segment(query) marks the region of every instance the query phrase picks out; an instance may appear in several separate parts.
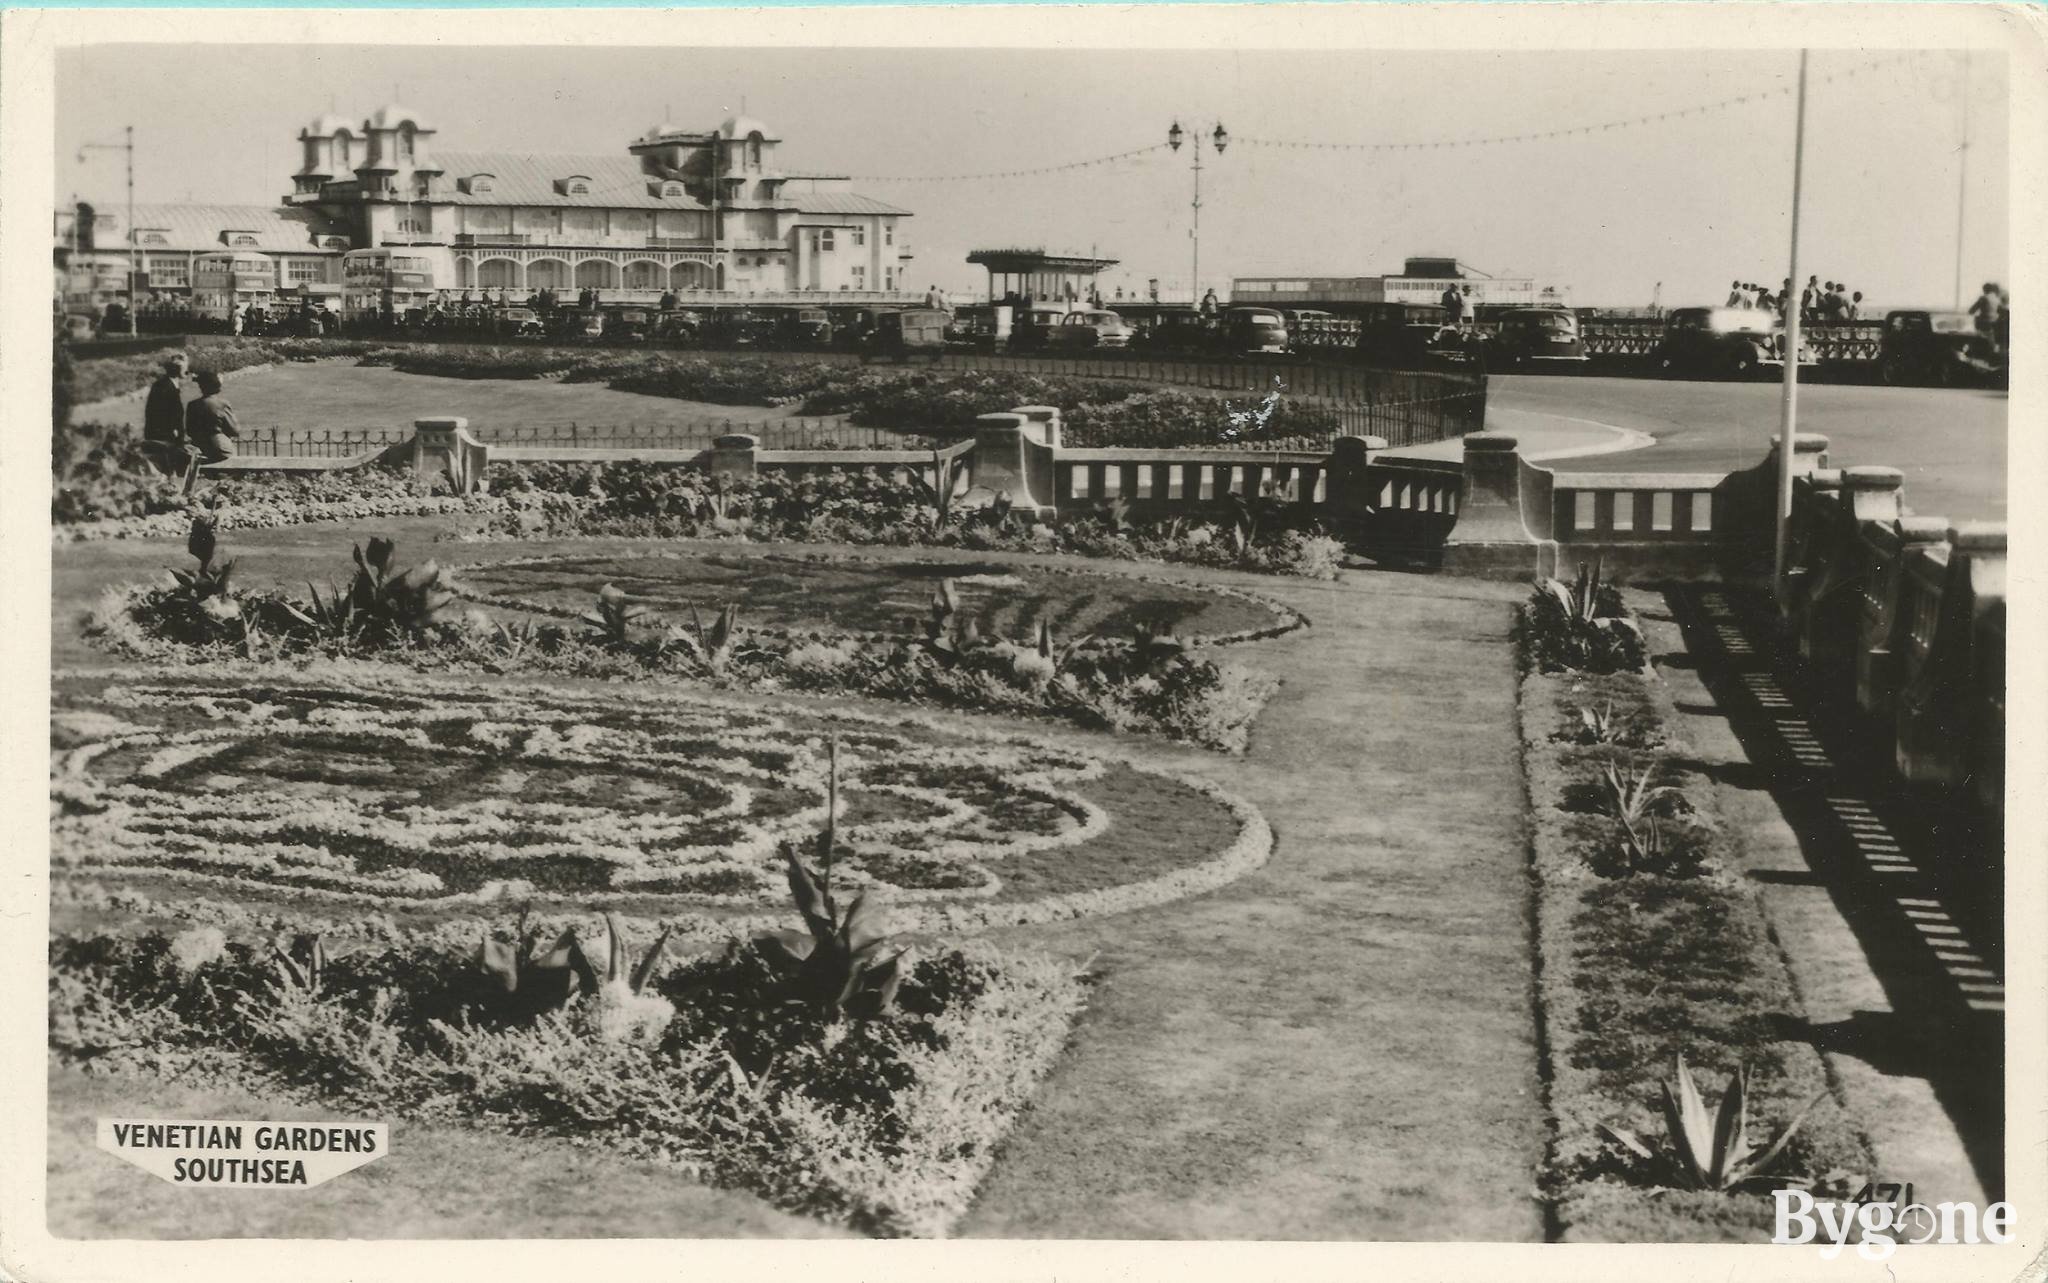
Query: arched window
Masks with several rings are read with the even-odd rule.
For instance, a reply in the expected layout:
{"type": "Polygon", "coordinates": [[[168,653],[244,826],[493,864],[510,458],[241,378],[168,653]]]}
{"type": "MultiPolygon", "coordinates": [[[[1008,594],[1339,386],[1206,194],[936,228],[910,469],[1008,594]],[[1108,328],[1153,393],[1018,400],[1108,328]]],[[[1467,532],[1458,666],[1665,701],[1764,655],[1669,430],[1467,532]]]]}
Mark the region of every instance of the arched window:
{"type": "Polygon", "coordinates": [[[347,130],[337,132],[334,139],[334,152],[338,170],[346,171],[353,168],[353,159],[352,136],[347,130]]]}
{"type": "Polygon", "coordinates": [[[763,136],[760,132],[756,131],[749,134],[746,141],[746,147],[747,167],[758,170],[762,166],[763,143],[763,136]]]}
{"type": "Polygon", "coordinates": [[[398,162],[403,165],[409,165],[413,162],[415,146],[415,133],[413,125],[409,121],[401,124],[397,132],[398,162]]]}

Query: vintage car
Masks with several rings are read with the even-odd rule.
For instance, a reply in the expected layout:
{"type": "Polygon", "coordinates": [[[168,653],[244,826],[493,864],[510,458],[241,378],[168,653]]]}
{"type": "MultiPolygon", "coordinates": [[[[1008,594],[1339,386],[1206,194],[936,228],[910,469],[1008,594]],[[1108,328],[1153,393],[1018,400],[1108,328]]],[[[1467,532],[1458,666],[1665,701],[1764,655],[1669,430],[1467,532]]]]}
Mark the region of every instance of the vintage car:
{"type": "Polygon", "coordinates": [[[654,333],[654,314],[645,308],[622,308],[607,314],[605,337],[615,342],[648,342],[654,333]]]}
{"type": "Polygon", "coordinates": [[[906,362],[917,356],[927,357],[936,362],[946,353],[946,329],[949,322],[948,313],[939,309],[913,308],[899,311],[885,311],[877,315],[877,324],[866,350],[866,355],[872,358],[896,359],[906,362]]]}
{"type": "Polygon", "coordinates": [[[655,342],[672,347],[691,348],[702,346],[708,322],[704,312],[696,309],[676,309],[660,312],[655,321],[655,342]]]}
{"type": "Polygon", "coordinates": [[[1091,349],[1122,349],[1130,346],[1134,330],[1115,312],[1102,309],[1089,309],[1069,313],[1048,335],[1052,347],[1064,350],[1091,349]]]}
{"type": "Polygon", "coordinates": [[[878,311],[872,308],[839,306],[828,309],[828,319],[832,327],[832,347],[837,350],[850,351],[865,351],[877,327],[878,311]]]}
{"type": "MultiPolygon", "coordinates": [[[[1690,307],[1673,310],[1667,317],[1664,333],[1649,356],[1655,368],[1668,375],[1678,376],[1686,374],[1748,376],[1761,367],[1784,366],[1784,336],[1775,313],[1755,308],[1690,307]]],[[[1815,364],[1817,358],[1803,341],[1799,357],[1801,365],[1815,364]]]]}
{"type": "Polygon", "coordinates": [[[1951,388],[1993,379],[2002,371],[1991,337],[1977,330],[1973,316],[1961,311],[1895,310],[1886,314],[1880,343],[1879,371],[1886,384],[1934,383],[1951,388]]]}
{"type": "Polygon", "coordinates": [[[787,349],[823,349],[832,346],[833,327],[826,311],[822,308],[795,308],[782,310],[776,317],[775,346],[787,349]]]}
{"type": "Polygon", "coordinates": [[[1289,339],[1288,330],[1280,311],[1268,308],[1232,307],[1223,314],[1223,345],[1231,353],[1283,354],[1288,351],[1289,339]]]}
{"type": "Polygon", "coordinates": [[[1448,325],[1445,309],[1437,304],[1388,302],[1368,304],[1361,314],[1356,348],[1364,364],[1400,369],[1467,368],[1483,364],[1482,346],[1475,332],[1448,325]]]}
{"type": "Polygon", "coordinates": [[[995,320],[992,305],[964,305],[955,309],[947,326],[945,334],[947,344],[953,348],[984,350],[992,348],[995,336],[995,320]]]}
{"type": "Polygon", "coordinates": [[[776,333],[776,320],[772,313],[750,309],[733,309],[715,312],[710,318],[705,333],[705,346],[716,348],[760,348],[773,346],[776,333]]]}
{"type": "Polygon", "coordinates": [[[539,338],[544,336],[546,327],[535,309],[521,306],[517,307],[502,307],[494,309],[491,318],[491,329],[495,335],[513,338],[539,338]]]}
{"type": "Polygon", "coordinates": [[[1572,313],[1558,309],[1536,308],[1518,308],[1505,311],[1499,315],[1487,340],[1489,365],[1495,368],[1557,367],[1586,364],[1589,358],[1576,318],[1572,313]]]}
{"type": "Polygon", "coordinates": [[[1133,338],[1133,346],[1149,352],[1164,354],[1187,354],[1207,351],[1214,347],[1216,328],[1192,306],[1159,307],[1133,338]]]}
{"type": "Polygon", "coordinates": [[[1068,314],[1064,308],[1034,307],[1013,317],[1009,343],[1013,350],[1028,351],[1043,350],[1053,345],[1053,333],[1065,320],[1068,314]]]}

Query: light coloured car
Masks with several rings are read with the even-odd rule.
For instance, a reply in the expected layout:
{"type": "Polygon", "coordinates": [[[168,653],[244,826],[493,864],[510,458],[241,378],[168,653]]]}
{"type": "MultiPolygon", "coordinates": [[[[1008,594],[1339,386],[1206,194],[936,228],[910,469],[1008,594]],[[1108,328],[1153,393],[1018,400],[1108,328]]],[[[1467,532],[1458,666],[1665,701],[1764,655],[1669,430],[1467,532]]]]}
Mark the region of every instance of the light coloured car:
{"type": "Polygon", "coordinates": [[[1054,346],[1066,348],[1092,348],[1115,349],[1128,348],[1135,331],[1117,313],[1108,310],[1091,309],[1070,313],[1052,334],[1054,346]]]}

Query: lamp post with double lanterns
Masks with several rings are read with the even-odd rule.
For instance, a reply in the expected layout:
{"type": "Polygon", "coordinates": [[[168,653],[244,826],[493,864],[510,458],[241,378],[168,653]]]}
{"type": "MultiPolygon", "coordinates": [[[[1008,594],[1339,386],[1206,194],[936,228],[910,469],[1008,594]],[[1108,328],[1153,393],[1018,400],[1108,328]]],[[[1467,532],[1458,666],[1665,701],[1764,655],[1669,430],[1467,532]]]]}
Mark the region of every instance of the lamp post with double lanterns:
{"type": "MultiPolygon", "coordinates": [[[[1203,146],[1202,135],[1198,132],[1192,135],[1192,162],[1193,188],[1191,233],[1192,247],[1191,280],[1191,301],[1199,306],[1201,291],[1199,272],[1199,215],[1201,207],[1200,188],[1203,146]]],[[[1189,137],[1176,119],[1168,131],[1167,140],[1171,148],[1177,152],[1189,137]]],[[[1219,122],[1209,136],[1216,153],[1220,156],[1226,148],[1230,136],[1219,122]]]]}

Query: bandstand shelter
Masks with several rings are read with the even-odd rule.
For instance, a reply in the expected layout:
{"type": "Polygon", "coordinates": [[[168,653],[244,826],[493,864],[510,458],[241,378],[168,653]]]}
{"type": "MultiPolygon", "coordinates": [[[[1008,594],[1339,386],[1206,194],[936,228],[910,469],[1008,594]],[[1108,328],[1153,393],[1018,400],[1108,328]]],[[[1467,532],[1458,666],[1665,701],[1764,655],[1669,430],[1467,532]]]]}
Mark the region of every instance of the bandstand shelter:
{"type": "Polygon", "coordinates": [[[981,249],[970,252],[965,261],[971,264],[983,266],[988,273],[989,301],[993,303],[1012,294],[1045,300],[1086,298],[1094,277],[1120,261],[1112,258],[1054,254],[1038,249],[981,249]]]}

